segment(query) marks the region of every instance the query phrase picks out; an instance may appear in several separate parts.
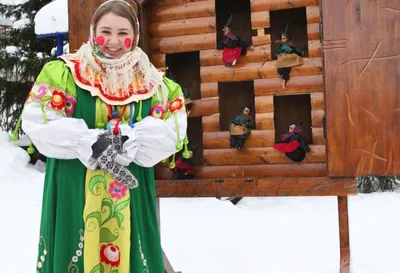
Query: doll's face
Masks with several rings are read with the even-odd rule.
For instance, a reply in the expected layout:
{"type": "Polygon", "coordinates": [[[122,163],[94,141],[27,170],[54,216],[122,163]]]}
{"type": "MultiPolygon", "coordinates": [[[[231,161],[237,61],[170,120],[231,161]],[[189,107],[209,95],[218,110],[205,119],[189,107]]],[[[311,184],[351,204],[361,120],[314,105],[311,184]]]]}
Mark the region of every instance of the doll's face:
{"type": "Polygon", "coordinates": [[[223,33],[226,34],[227,34],[231,31],[230,30],[228,27],[224,27],[223,29],[223,33]]]}
{"type": "Polygon", "coordinates": [[[289,40],[288,39],[285,35],[281,34],[281,40],[284,44],[285,43],[289,40]]]}
{"type": "Polygon", "coordinates": [[[250,109],[246,107],[245,107],[243,111],[244,114],[249,115],[250,113],[250,109]]]}
{"type": "Polygon", "coordinates": [[[112,13],[108,13],[101,17],[98,23],[96,28],[95,35],[96,42],[99,46],[102,51],[115,58],[119,58],[120,57],[131,50],[134,37],[134,30],[131,24],[128,19],[119,16],[112,13]]]}
{"type": "Polygon", "coordinates": [[[289,133],[294,133],[295,127],[296,129],[296,125],[290,125],[289,128],[289,133]]]}

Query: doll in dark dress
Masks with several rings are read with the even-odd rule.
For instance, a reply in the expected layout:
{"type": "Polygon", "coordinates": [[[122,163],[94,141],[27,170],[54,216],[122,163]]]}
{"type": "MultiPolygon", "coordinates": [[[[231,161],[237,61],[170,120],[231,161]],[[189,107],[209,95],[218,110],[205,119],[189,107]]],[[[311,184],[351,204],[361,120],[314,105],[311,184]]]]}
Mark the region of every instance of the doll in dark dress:
{"type": "Polygon", "coordinates": [[[230,135],[230,147],[233,148],[241,149],[243,146],[245,141],[248,137],[250,135],[252,124],[252,120],[251,116],[252,108],[250,105],[245,105],[242,107],[242,111],[240,115],[235,116],[231,123],[229,127],[230,135]]]}

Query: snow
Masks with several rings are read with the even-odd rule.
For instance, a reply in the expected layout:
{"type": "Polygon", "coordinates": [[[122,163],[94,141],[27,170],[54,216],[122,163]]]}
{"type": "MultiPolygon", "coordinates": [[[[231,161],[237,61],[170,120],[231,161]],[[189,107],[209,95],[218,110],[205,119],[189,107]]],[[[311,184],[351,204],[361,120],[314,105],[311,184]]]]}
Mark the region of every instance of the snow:
{"type": "Polygon", "coordinates": [[[13,5],[17,5],[25,3],[29,1],[30,0],[0,0],[0,4],[13,5]]]}
{"type": "Polygon", "coordinates": [[[14,54],[18,52],[20,50],[15,46],[6,46],[6,47],[5,49],[8,54],[14,54]]]}
{"type": "Polygon", "coordinates": [[[7,19],[1,18],[0,19],[0,26],[12,26],[12,21],[7,19]]]}
{"type": "Polygon", "coordinates": [[[26,14],[22,14],[21,19],[14,21],[13,26],[14,29],[21,29],[30,24],[31,22],[31,21],[27,16],[26,14]]]}
{"type": "Polygon", "coordinates": [[[56,0],[48,4],[38,11],[35,17],[35,32],[37,35],[44,34],[60,33],[64,33],[68,32],[68,0],[56,0]]]}
{"type": "MultiPolygon", "coordinates": [[[[337,202],[337,197],[271,197],[267,198],[244,198],[236,207],[228,201],[220,201],[214,198],[180,199],[161,199],[161,228],[163,248],[175,270],[185,273],[241,273],[245,272],[262,273],[331,273],[339,273],[339,240],[337,202]]],[[[29,157],[25,151],[8,141],[8,134],[0,131],[0,154],[5,156],[0,156],[0,186],[2,193],[0,200],[0,210],[3,221],[0,227],[0,232],[3,236],[0,254],[1,260],[8,262],[0,263],[0,272],[17,273],[27,273],[35,270],[44,174],[44,162],[39,162],[34,168],[28,164],[29,157]]],[[[400,265],[395,257],[400,250],[400,239],[397,231],[400,227],[400,194],[388,193],[378,193],[349,197],[349,218],[352,273],[400,273],[400,265]]]]}

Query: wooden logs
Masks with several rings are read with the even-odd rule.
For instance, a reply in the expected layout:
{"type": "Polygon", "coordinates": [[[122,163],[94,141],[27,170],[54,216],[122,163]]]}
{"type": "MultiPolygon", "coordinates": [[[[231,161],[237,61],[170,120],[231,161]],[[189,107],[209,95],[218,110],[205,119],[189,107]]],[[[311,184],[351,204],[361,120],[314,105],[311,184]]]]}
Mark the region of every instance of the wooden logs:
{"type": "Polygon", "coordinates": [[[216,82],[212,83],[202,83],[200,88],[201,92],[201,97],[203,98],[218,97],[218,83],[216,82]]]}
{"type": "Polygon", "coordinates": [[[311,96],[311,106],[312,110],[324,110],[325,108],[324,93],[320,92],[318,93],[313,93],[309,96],[311,96]]]}
{"type": "MultiPolygon", "coordinates": [[[[246,56],[240,56],[238,59],[237,64],[245,63],[260,62],[271,61],[271,49],[269,44],[267,45],[253,47],[249,48],[246,56]]],[[[222,50],[202,50],[200,53],[200,58],[201,66],[223,65],[222,56],[222,50]]]]}
{"type": "Polygon", "coordinates": [[[312,117],[312,127],[323,127],[323,119],[325,115],[325,111],[323,110],[313,110],[311,111],[312,117]]]}
{"type": "Polygon", "coordinates": [[[322,55],[322,48],[321,44],[319,40],[311,40],[308,42],[308,46],[309,56],[310,58],[321,57],[322,55]]]}
{"type": "MultiPolygon", "coordinates": [[[[192,1],[184,3],[164,5],[158,6],[158,8],[152,9],[150,13],[154,16],[149,16],[150,22],[163,22],[182,19],[197,18],[204,17],[215,16],[215,5],[214,1],[210,0],[205,1],[202,0],[198,1],[192,1]]],[[[152,2],[157,2],[156,0],[152,2]]]]}
{"type": "Polygon", "coordinates": [[[307,24],[307,28],[308,38],[309,42],[311,40],[318,40],[319,42],[320,38],[319,23],[315,23],[311,24],[307,24]]]}
{"type": "Polygon", "coordinates": [[[320,9],[318,5],[314,6],[307,6],[306,9],[307,23],[310,24],[316,23],[320,23],[320,9]]]}
{"type": "MultiPolygon", "coordinates": [[[[215,166],[238,165],[274,164],[299,164],[292,161],[286,157],[284,153],[278,151],[271,147],[264,147],[260,148],[250,148],[238,150],[236,149],[204,149],[203,154],[205,165],[215,166]]],[[[307,155],[306,160],[305,158],[300,164],[315,163],[322,163],[326,162],[326,153],[324,145],[310,145],[311,151],[307,155]]]]}
{"type": "Polygon", "coordinates": [[[217,115],[208,116],[204,116],[202,119],[202,126],[203,132],[216,132],[220,131],[219,124],[219,114],[215,114],[217,115]]]}
{"type": "Polygon", "coordinates": [[[189,35],[182,36],[168,37],[151,39],[151,48],[152,52],[163,53],[172,53],[194,51],[212,49],[216,47],[216,37],[215,33],[209,33],[205,34],[189,35]]]}
{"type": "MultiPolygon", "coordinates": [[[[222,166],[199,166],[195,167],[196,179],[218,179],[264,177],[270,178],[293,177],[324,177],[326,174],[326,163],[311,163],[309,164],[272,164],[250,165],[222,166]]],[[[169,180],[171,176],[171,170],[167,167],[157,166],[155,174],[157,180],[169,180]]]]}
{"type": "MultiPolygon", "coordinates": [[[[252,130],[248,138],[245,142],[244,148],[266,147],[270,147],[274,144],[275,138],[275,130],[252,130]]],[[[230,148],[230,135],[228,131],[222,132],[203,132],[203,149],[225,149],[230,148]]]]}
{"type": "Polygon", "coordinates": [[[168,37],[188,35],[197,34],[211,33],[215,33],[216,25],[215,21],[215,17],[205,17],[201,18],[196,18],[179,20],[169,21],[170,22],[154,23],[150,24],[149,29],[151,37],[156,38],[168,37]]]}
{"type": "Polygon", "coordinates": [[[313,75],[309,76],[297,76],[291,77],[287,84],[287,88],[282,90],[281,83],[281,79],[277,78],[263,79],[259,79],[254,81],[254,90],[255,96],[278,95],[300,94],[304,93],[323,92],[323,79],[322,75],[313,75]]]}
{"type": "Polygon", "coordinates": [[[251,0],[251,11],[254,12],[273,10],[288,9],[310,6],[319,5],[319,0],[251,0]]]}
{"type": "Polygon", "coordinates": [[[274,130],[274,113],[256,113],[256,126],[257,130],[274,130]]]}
{"type": "Polygon", "coordinates": [[[176,6],[185,5],[189,4],[193,2],[198,2],[203,0],[159,0],[155,1],[147,0],[147,1],[151,2],[152,7],[155,9],[160,9],[158,8],[163,7],[172,6],[170,7],[176,6]]]}
{"type": "Polygon", "coordinates": [[[166,55],[164,54],[152,54],[150,58],[151,63],[157,68],[164,67],[166,67],[166,55]]]}
{"type": "Polygon", "coordinates": [[[356,178],[338,178],[316,177],[308,178],[303,177],[299,178],[258,178],[248,180],[237,178],[226,179],[222,181],[210,180],[212,179],[178,181],[160,180],[156,181],[156,193],[157,197],[210,197],[233,196],[241,197],[250,196],[344,196],[357,193],[357,183],[356,178]]]}
{"type": "MultiPolygon", "coordinates": [[[[238,64],[233,67],[226,67],[222,65],[201,67],[200,74],[202,83],[212,82],[235,81],[241,81],[258,79],[263,78],[277,78],[278,76],[276,66],[276,61],[271,61],[264,63],[256,63],[238,64]]],[[[305,58],[306,64],[296,67],[292,67],[291,76],[295,76],[318,75],[322,74],[322,62],[321,58],[305,58]]]]}
{"type": "Polygon", "coordinates": [[[257,36],[253,36],[252,39],[252,44],[255,48],[255,46],[259,46],[264,45],[271,44],[271,37],[268,33],[268,35],[257,36]]]}
{"type": "Polygon", "coordinates": [[[255,103],[256,113],[269,113],[274,111],[274,103],[273,96],[271,95],[269,96],[259,96],[255,97],[255,103]]]}
{"type": "Polygon", "coordinates": [[[312,136],[313,144],[316,145],[326,145],[326,140],[323,132],[323,128],[312,128],[312,136]]]}
{"type": "Polygon", "coordinates": [[[190,116],[192,117],[205,116],[210,116],[219,113],[219,99],[217,98],[212,98],[208,99],[192,100],[192,107],[190,116]]]}
{"type": "Polygon", "coordinates": [[[270,26],[270,20],[269,11],[263,11],[259,12],[252,12],[251,15],[251,21],[252,29],[258,29],[262,28],[262,29],[271,27],[270,26]]]}

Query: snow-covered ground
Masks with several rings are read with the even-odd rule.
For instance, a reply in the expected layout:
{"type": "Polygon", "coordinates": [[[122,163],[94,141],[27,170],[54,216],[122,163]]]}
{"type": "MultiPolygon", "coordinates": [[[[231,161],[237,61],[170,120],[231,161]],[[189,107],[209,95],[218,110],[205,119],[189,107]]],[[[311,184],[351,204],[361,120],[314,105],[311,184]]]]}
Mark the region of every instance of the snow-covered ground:
{"type": "MultiPolygon", "coordinates": [[[[175,269],[184,273],[241,273],[245,272],[262,273],[339,273],[339,248],[337,202],[336,197],[274,197],[272,198],[245,198],[236,207],[227,201],[220,201],[214,198],[200,199],[163,199],[161,203],[161,226],[163,247],[175,269]]],[[[2,245],[0,252],[0,272],[15,273],[27,273],[35,270],[42,189],[44,174],[28,165],[29,157],[24,151],[8,141],[7,133],[0,132],[0,187],[2,194],[0,205],[2,245]]],[[[396,259],[400,249],[400,238],[397,231],[400,226],[400,195],[391,193],[378,193],[369,195],[359,195],[349,199],[351,253],[352,273],[400,273],[400,265],[396,259]]]]}

